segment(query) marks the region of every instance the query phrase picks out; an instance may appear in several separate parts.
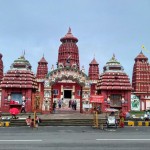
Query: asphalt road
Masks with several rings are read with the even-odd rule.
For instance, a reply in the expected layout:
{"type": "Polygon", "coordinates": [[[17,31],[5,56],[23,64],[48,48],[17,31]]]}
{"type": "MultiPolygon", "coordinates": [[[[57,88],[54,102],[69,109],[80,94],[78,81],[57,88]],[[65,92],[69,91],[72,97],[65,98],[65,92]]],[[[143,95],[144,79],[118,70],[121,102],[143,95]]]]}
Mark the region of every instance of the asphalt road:
{"type": "Polygon", "coordinates": [[[11,127],[5,128],[1,127],[0,130],[0,150],[150,150],[150,127],[126,127],[123,129],[120,128],[116,129],[111,128],[111,129],[106,130],[94,129],[91,127],[73,127],[71,126],[67,127],[57,126],[59,127],[53,126],[55,127],[39,127],[39,129],[32,129],[28,127],[11,127]]]}

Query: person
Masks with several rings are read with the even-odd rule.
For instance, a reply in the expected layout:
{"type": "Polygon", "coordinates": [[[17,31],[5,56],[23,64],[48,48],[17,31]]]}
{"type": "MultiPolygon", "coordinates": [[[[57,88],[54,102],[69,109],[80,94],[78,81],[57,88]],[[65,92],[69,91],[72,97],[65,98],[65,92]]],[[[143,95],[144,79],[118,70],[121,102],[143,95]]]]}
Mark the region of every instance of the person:
{"type": "Polygon", "coordinates": [[[72,105],[71,103],[72,109],[74,109],[75,103],[74,99],[73,101],[72,99],[72,105]]]}
{"type": "Polygon", "coordinates": [[[119,124],[120,127],[123,128],[124,128],[124,123],[125,115],[122,110],[121,110],[119,114],[120,119],[119,124]]]}
{"type": "Polygon", "coordinates": [[[17,114],[12,114],[12,119],[17,119],[19,118],[15,115],[17,114]]]}
{"type": "Polygon", "coordinates": [[[39,117],[37,115],[35,118],[35,126],[38,130],[39,122],[39,117]]]}
{"type": "Polygon", "coordinates": [[[2,115],[0,113],[0,121],[2,121],[2,115]]]}
{"type": "Polygon", "coordinates": [[[26,113],[25,106],[25,101],[22,102],[21,113],[23,112],[26,113]]]}
{"type": "Polygon", "coordinates": [[[32,119],[31,121],[31,116],[29,115],[27,119],[26,117],[26,122],[27,126],[30,126],[32,119]]]}
{"type": "Polygon", "coordinates": [[[129,119],[130,117],[130,113],[128,112],[126,112],[126,119],[129,119]]]}
{"type": "Polygon", "coordinates": [[[60,98],[58,101],[58,107],[61,108],[62,103],[60,98]]]}
{"type": "Polygon", "coordinates": [[[76,110],[77,104],[76,99],[74,102],[74,110],[76,110]]]}
{"type": "Polygon", "coordinates": [[[34,119],[31,119],[30,127],[33,129],[34,127],[34,119]]]}
{"type": "MultiPolygon", "coordinates": [[[[97,111],[100,115],[101,110],[100,106],[97,106],[97,111]]],[[[112,113],[112,112],[111,111],[111,113],[112,113]]]]}
{"type": "Polygon", "coordinates": [[[114,112],[112,111],[109,116],[115,116],[114,112]]]}
{"type": "Polygon", "coordinates": [[[69,101],[69,109],[71,106],[72,101],[70,99],[69,101]]]}
{"type": "Polygon", "coordinates": [[[56,107],[57,103],[56,105],[56,101],[54,101],[53,106],[53,113],[55,113],[56,107]]]}
{"type": "Polygon", "coordinates": [[[148,121],[149,119],[149,115],[148,117],[147,112],[145,112],[144,117],[145,121],[148,121]]]}

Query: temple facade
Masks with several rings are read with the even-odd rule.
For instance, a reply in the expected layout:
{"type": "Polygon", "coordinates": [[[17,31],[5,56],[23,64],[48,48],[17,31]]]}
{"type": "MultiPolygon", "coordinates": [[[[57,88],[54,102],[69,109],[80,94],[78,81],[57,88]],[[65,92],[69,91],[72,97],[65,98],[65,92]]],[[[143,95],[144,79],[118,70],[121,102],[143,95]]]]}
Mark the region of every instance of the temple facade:
{"type": "Polygon", "coordinates": [[[133,102],[133,106],[140,106],[140,110],[144,110],[150,107],[150,70],[150,66],[148,62],[148,58],[143,55],[142,51],[135,59],[135,63],[133,69],[132,86],[128,76],[124,71],[123,66],[117,60],[114,55],[106,64],[103,68],[103,72],[100,74],[99,68],[99,64],[94,57],[89,64],[89,69],[87,75],[85,72],[84,66],[80,66],[79,54],[79,50],[77,44],[78,40],[72,33],[70,27],[68,31],[64,37],[60,38],[61,43],[58,50],[58,57],[56,61],[56,66],[52,65],[52,66],[48,71],[48,62],[43,55],[39,61],[37,65],[37,71],[35,75],[31,69],[31,65],[28,60],[26,60],[24,55],[21,56],[13,62],[9,70],[4,74],[3,71],[3,67],[2,54],[0,54],[0,81],[1,79],[0,88],[0,110],[3,112],[9,112],[10,107],[18,107],[20,110],[22,103],[22,101],[26,100],[26,112],[33,112],[36,102],[37,111],[44,113],[51,113],[53,110],[53,106],[54,100],[57,104],[61,100],[63,109],[68,109],[70,100],[76,101],[77,105],[77,110],[81,112],[91,112],[92,107],[91,105],[90,96],[101,96],[103,99],[99,104],[101,110],[103,111],[107,108],[113,108],[122,109],[126,111],[132,110],[132,97],[134,97],[133,102]],[[137,96],[140,100],[138,105],[136,101],[137,96]],[[15,103],[10,103],[11,100],[15,103]]]}
{"type": "Polygon", "coordinates": [[[104,98],[104,102],[101,107],[102,107],[102,110],[105,110],[105,108],[112,108],[121,109],[125,111],[129,111],[131,103],[130,105],[132,87],[128,76],[124,71],[124,70],[120,63],[116,59],[114,54],[113,56],[106,64],[103,68],[103,72],[100,76],[100,78],[98,82],[97,83],[97,90],[98,94],[103,96],[104,98]]]}
{"type": "Polygon", "coordinates": [[[9,112],[9,109],[13,107],[18,107],[16,108],[21,109],[22,103],[24,101],[26,101],[26,110],[27,112],[31,112],[33,111],[32,104],[34,100],[33,101],[33,96],[36,92],[37,88],[37,84],[36,79],[34,74],[31,70],[31,66],[28,60],[26,60],[24,56],[21,56],[13,62],[10,68],[4,76],[3,76],[0,87],[1,87],[1,111],[4,112],[9,112]]]}
{"type": "Polygon", "coordinates": [[[84,111],[83,104],[85,103],[89,103],[90,87],[90,81],[88,77],[85,73],[84,67],[83,65],[81,71],[80,69],[79,52],[77,44],[78,40],[76,37],[74,37],[72,33],[70,27],[68,31],[68,32],[65,36],[60,39],[61,43],[61,44],[58,51],[58,57],[57,66],[55,69],[53,64],[51,70],[47,75],[47,77],[45,81],[44,90],[44,98],[42,110],[44,111],[48,111],[52,112],[52,107],[54,100],[57,104],[61,99],[63,109],[64,108],[68,108],[69,106],[69,101],[76,101],[77,105],[77,109],[79,109],[81,113],[82,112],[84,111]]]}

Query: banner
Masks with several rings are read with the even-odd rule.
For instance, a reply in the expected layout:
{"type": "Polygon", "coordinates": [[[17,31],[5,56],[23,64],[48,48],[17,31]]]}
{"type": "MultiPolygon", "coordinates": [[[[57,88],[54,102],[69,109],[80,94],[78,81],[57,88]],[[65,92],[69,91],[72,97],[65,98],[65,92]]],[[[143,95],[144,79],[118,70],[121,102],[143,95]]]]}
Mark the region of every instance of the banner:
{"type": "Polygon", "coordinates": [[[104,96],[96,95],[91,95],[90,98],[90,102],[93,103],[103,103],[104,101],[104,96]]]}
{"type": "Polygon", "coordinates": [[[135,96],[137,95],[131,94],[131,110],[134,111],[140,111],[140,101],[139,97],[135,96]]]}

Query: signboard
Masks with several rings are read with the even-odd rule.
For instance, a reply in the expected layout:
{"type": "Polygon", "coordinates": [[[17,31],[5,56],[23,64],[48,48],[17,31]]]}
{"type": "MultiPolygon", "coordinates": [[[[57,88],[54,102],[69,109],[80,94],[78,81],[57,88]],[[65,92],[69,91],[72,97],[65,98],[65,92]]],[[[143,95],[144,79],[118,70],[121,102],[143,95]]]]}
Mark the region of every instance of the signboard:
{"type": "Polygon", "coordinates": [[[86,109],[92,108],[92,104],[83,104],[83,108],[88,108],[86,109]]]}
{"type": "Polygon", "coordinates": [[[140,111],[140,101],[139,97],[135,96],[137,95],[132,94],[131,97],[131,110],[134,111],[140,111]]]}
{"type": "Polygon", "coordinates": [[[90,102],[93,103],[103,103],[104,101],[104,96],[98,95],[91,95],[90,98],[90,102]]]}

